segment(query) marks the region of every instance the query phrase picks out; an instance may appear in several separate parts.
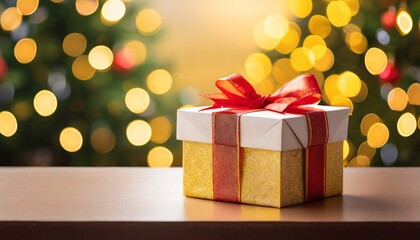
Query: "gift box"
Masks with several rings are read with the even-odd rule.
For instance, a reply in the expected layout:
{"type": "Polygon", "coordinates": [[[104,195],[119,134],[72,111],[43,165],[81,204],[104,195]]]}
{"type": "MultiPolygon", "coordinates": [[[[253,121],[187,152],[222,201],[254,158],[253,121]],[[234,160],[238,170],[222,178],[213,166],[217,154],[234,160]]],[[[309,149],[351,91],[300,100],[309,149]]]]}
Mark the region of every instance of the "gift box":
{"type": "MultiPolygon", "coordinates": [[[[183,140],[183,169],[184,195],[190,197],[235,202],[273,207],[283,207],[343,194],[343,142],[347,136],[348,117],[349,109],[344,107],[337,107],[313,105],[305,105],[294,108],[290,107],[289,111],[280,112],[258,106],[254,108],[240,108],[236,106],[231,108],[225,108],[213,105],[213,107],[204,107],[179,109],[177,113],[177,139],[183,140]]],[[[268,105],[266,99],[264,105],[268,105]]]]}

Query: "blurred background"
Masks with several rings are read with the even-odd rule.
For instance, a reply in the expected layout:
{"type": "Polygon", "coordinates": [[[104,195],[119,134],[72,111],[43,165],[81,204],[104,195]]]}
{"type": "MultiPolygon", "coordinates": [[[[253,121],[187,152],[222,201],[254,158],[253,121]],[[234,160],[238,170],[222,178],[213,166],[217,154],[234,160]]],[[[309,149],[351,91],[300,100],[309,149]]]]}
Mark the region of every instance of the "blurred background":
{"type": "Polygon", "coordinates": [[[323,92],[323,104],[351,107],[352,111],[349,122],[349,136],[344,145],[343,164],[349,166],[420,166],[420,1],[312,0],[228,0],[181,1],[159,0],[150,1],[132,0],[1,0],[0,8],[0,166],[143,166],[158,167],[181,166],[181,143],[175,139],[176,112],[178,108],[212,104],[198,95],[216,91],[214,81],[235,72],[242,74],[252,83],[260,94],[269,94],[301,73],[309,72],[315,75],[323,92]]]}

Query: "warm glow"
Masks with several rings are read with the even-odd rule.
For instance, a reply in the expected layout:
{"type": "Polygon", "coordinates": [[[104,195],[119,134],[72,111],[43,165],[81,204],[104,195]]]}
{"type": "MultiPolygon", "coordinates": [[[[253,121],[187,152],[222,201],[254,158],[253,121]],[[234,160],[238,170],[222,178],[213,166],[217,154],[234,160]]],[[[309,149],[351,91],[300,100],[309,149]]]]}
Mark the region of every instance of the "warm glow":
{"type": "Polygon", "coordinates": [[[388,93],[387,100],[389,106],[392,110],[397,111],[402,111],[406,108],[408,101],[408,97],[406,93],[403,89],[399,88],[394,88],[388,93]]]}
{"type": "Polygon", "coordinates": [[[136,26],[138,31],[143,34],[148,35],[152,34],[159,30],[161,26],[162,22],[162,20],[160,14],[156,10],[148,8],[146,8],[138,13],[136,19],[136,26]]]}
{"type": "Polygon", "coordinates": [[[168,118],[164,117],[156,117],[150,121],[150,124],[152,131],[151,141],[155,143],[162,144],[166,142],[169,138],[171,135],[172,131],[172,127],[171,123],[168,118]]]}
{"type": "Polygon", "coordinates": [[[111,25],[115,24],[123,18],[126,12],[126,8],[124,2],[120,0],[107,0],[103,5],[101,11],[101,19],[105,25],[111,25]]]}
{"type": "Polygon", "coordinates": [[[308,16],[311,13],[313,6],[312,0],[288,0],[288,6],[293,15],[294,15],[299,18],[304,18],[308,16]]]}
{"type": "Polygon", "coordinates": [[[376,123],[371,126],[371,127],[368,132],[367,137],[367,142],[370,147],[375,148],[379,148],[381,147],[388,141],[389,137],[389,131],[385,124],[381,123],[376,123]]]}
{"type": "Polygon", "coordinates": [[[328,76],[324,83],[323,89],[324,87],[324,92],[323,97],[326,102],[330,104],[333,98],[338,95],[340,94],[340,92],[338,88],[338,79],[339,75],[335,74],[331,74],[333,75],[328,76]]]}
{"type": "Polygon", "coordinates": [[[343,142],[343,159],[346,159],[349,155],[350,151],[350,147],[348,142],[349,141],[345,140],[343,142]]]}
{"type": "Polygon", "coordinates": [[[159,95],[162,94],[166,93],[171,88],[172,84],[172,78],[171,74],[167,71],[163,69],[157,69],[152,72],[148,75],[146,83],[151,92],[152,92],[159,95]]]}
{"type": "Polygon", "coordinates": [[[3,111],[1,112],[0,113],[0,134],[1,134],[6,137],[10,137],[14,135],[16,133],[18,126],[17,121],[15,117],[11,112],[7,111],[3,111]]]}
{"type": "Polygon", "coordinates": [[[248,79],[251,83],[256,84],[260,82],[267,76],[271,73],[272,65],[271,61],[265,54],[261,53],[254,53],[247,57],[245,64],[245,68],[246,72],[249,77],[248,79]]]}
{"type": "Polygon", "coordinates": [[[93,14],[97,9],[99,5],[99,1],[97,0],[76,0],[75,5],[76,9],[79,14],[83,16],[87,16],[93,14]]]}
{"type": "Polygon", "coordinates": [[[304,47],[301,47],[297,48],[291,53],[290,58],[293,68],[298,71],[306,71],[312,68],[315,62],[315,58],[313,54],[310,50],[310,49],[304,47]]]}
{"type": "Polygon", "coordinates": [[[346,25],[350,22],[351,16],[351,11],[349,7],[345,2],[341,1],[332,1],[328,4],[327,9],[327,16],[329,20],[334,26],[338,27],[342,27],[346,25]]]}
{"type": "Polygon", "coordinates": [[[396,24],[397,29],[399,33],[403,36],[407,35],[412,29],[413,25],[413,21],[409,13],[404,9],[400,11],[399,11],[397,15],[396,24]]]}
{"type": "Polygon", "coordinates": [[[79,151],[83,144],[83,138],[80,132],[75,128],[71,127],[67,127],[61,131],[59,138],[60,143],[63,148],[64,149],[69,152],[74,152],[79,151]]]}
{"type": "Polygon", "coordinates": [[[287,32],[286,33],[280,40],[275,48],[275,50],[283,54],[287,54],[291,52],[298,46],[300,39],[300,31],[299,26],[296,25],[292,23],[289,23],[289,27],[287,32]]]}
{"type": "Polygon", "coordinates": [[[282,58],[277,60],[276,61],[273,65],[272,70],[272,74],[275,80],[278,82],[282,85],[299,75],[300,72],[297,71],[292,67],[290,59],[286,58],[282,58]]]}
{"type": "Polygon", "coordinates": [[[414,115],[408,112],[405,112],[398,120],[397,125],[397,129],[399,134],[404,137],[408,137],[412,135],[415,131],[417,126],[416,119],[414,115]]]}
{"type": "Polygon", "coordinates": [[[44,117],[46,117],[52,115],[55,111],[57,107],[57,99],[55,95],[50,91],[46,90],[41,90],[35,95],[33,103],[35,109],[38,114],[44,117]]]}
{"type": "Polygon", "coordinates": [[[348,47],[351,50],[355,53],[357,54],[361,54],[366,51],[366,49],[368,45],[366,37],[360,32],[356,31],[349,32],[346,36],[345,40],[348,47]]]}
{"type": "Polygon", "coordinates": [[[362,142],[358,149],[358,155],[363,155],[369,158],[369,159],[373,159],[374,156],[376,152],[376,149],[369,146],[370,145],[366,142],[368,141],[363,141],[365,142],[362,142]]]}
{"type": "Polygon", "coordinates": [[[284,16],[276,14],[272,14],[267,17],[264,22],[264,29],[267,34],[271,37],[275,39],[279,39],[283,37],[288,31],[289,27],[289,23],[287,19],[284,16]]]}
{"type": "Polygon", "coordinates": [[[370,113],[363,117],[363,118],[360,124],[360,130],[362,134],[362,135],[367,136],[369,130],[375,123],[379,123],[382,122],[382,119],[375,114],[374,113],[370,113]]]}
{"type": "MultiPolygon", "coordinates": [[[[320,58],[315,60],[314,68],[317,70],[324,72],[327,71],[333,66],[334,62],[334,55],[330,49],[329,48],[325,48],[325,52],[323,56],[320,58]]],[[[317,49],[317,48],[318,47],[314,48],[317,49]]]]}
{"type": "Polygon", "coordinates": [[[386,54],[380,49],[378,48],[372,47],[366,52],[365,57],[365,64],[368,71],[373,75],[378,75],[384,71],[387,65],[388,61],[386,54]]]}
{"type": "Polygon", "coordinates": [[[341,0],[343,1],[347,4],[351,11],[351,16],[355,16],[359,11],[360,6],[359,4],[359,0],[341,0]]]}
{"type": "Polygon", "coordinates": [[[369,167],[370,165],[370,159],[366,156],[362,155],[358,155],[350,161],[349,166],[352,167],[369,167]]]}
{"type": "Polygon", "coordinates": [[[150,150],[147,156],[147,161],[149,166],[152,167],[170,167],[173,161],[173,155],[170,150],[164,147],[158,146],[150,150]]]}
{"type": "Polygon", "coordinates": [[[343,95],[337,95],[332,98],[331,103],[332,106],[342,106],[350,108],[351,111],[350,111],[349,115],[352,115],[353,111],[353,104],[350,99],[343,95]]]}
{"type": "Polygon", "coordinates": [[[341,94],[342,94],[347,97],[355,97],[360,92],[362,84],[360,78],[354,73],[350,71],[346,71],[339,75],[338,80],[338,88],[341,94]]]}
{"type": "Polygon", "coordinates": [[[103,127],[99,127],[94,130],[91,135],[91,144],[92,146],[97,152],[102,153],[107,153],[111,151],[115,146],[116,141],[114,133],[108,128],[103,127]]]}
{"type": "Polygon", "coordinates": [[[91,66],[98,70],[104,70],[110,67],[113,61],[113,54],[111,50],[107,47],[103,45],[100,45],[95,47],[89,52],[88,59],[91,66]]]}
{"type": "Polygon", "coordinates": [[[321,15],[315,15],[311,17],[308,24],[309,29],[311,33],[312,34],[320,36],[321,38],[325,38],[328,37],[331,31],[331,27],[330,23],[327,18],[321,15]]]}
{"type": "Polygon", "coordinates": [[[311,56],[315,59],[313,60],[321,59],[325,54],[327,50],[326,44],[324,40],[320,37],[316,35],[310,35],[306,37],[303,43],[303,47],[309,49],[311,53],[310,56],[311,56]]]}
{"type": "Polygon", "coordinates": [[[367,98],[368,94],[368,88],[365,82],[361,81],[361,87],[360,92],[355,96],[350,99],[354,102],[362,102],[367,98]]]}
{"type": "Polygon", "coordinates": [[[22,15],[30,15],[35,12],[38,7],[39,3],[39,0],[17,0],[16,5],[17,8],[22,15]]]}
{"type": "Polygon", "coordinates": [[[6,31],[12,31],[18,28],[22,22],[22,16],[19,12],[17,8],[13,7],[10,7],[3,11],[0,18],[0,24],[3,30],[6,31]]]}
{"type": "Polygon", "coordinates": [[[70,33],[64,38],[62,46],[65,53],[70,56],[73,57],[77,57],[81,55],[85,51],[87,44],[87,40],[84,35],[83,35],[79,33],[70,33]]]}
{"type": "Polygon", "coordinates": [[[128,124],[126,131],[126,134],[129,141],[132,145],[137,146],[141,146],[146,144],[150,140],[152,133],[151,127],[150,127],[148,123],[142,120],[135,120],[128,124]]]}
{"type": "Polygon", "coordinates": [[[279,38],[274,38],[269,35],[265,30],[264,27],[264,23],[260,23],[254,28],[253,35],[254,40],[257,46],[264,50],[269,51],[273,50],[279,43],[281,39],[279,38]]]}
{"type": "Polygon", "coordinates": [[[146,47],[142,42],[137,40],[132,40],[134,41],[130,41],[125,44],[125,50],[126,48],[129,52],[130,51],[134,58],[136,66],[141,64],[144,63],[147,57],[147,51],[146,47]]]}
{"type": "Polygon", "coordinates": [[[81,55],[74,60],[72,66],[72,70],[73,74],[77,79],[82,80],[87,80],[91,79],[94,75],[96,71],[90,64],[88,58],[89,57],[85,55],[81,55]]]}
{"type": "Polygon", "coordinates": [[[20,63],[25,64],[29,63],[35,58],[37,51],[37,45],[35,41],[33,39],[29,38],[24,38],[19,41],[16,44],[14,49],[14,53],[15,57],[20,63]]]}
{"type": "Polygon", "coordinates": [[[140,88],[131,88],[127,93],[125,97],[125,103],[128,109],[132,112],[138,114],[144,112],[148,107],[150,103],[150,99],[149,95],[144,89],[140,88]]]}
{"type": "Polygon", "coordinates": [[[420,83],[413,83],[409,88],[407,92],[408,98],[408,100],[411,105],[420,105],[420,83]]]}

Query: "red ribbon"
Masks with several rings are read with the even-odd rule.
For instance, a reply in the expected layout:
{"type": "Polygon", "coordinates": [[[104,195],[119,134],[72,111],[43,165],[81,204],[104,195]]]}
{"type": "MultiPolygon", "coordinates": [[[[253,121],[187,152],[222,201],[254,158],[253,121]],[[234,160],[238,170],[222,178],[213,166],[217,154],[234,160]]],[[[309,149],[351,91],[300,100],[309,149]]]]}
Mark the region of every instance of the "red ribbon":
{"type": "Polygon", "coordinates": [[[305,156],[305,201],[317,200],[324,197],[325,189],[326,144],[328,139],[328,124],[325,112],[319,109],[308,107],[303,105],[318,103],[321,99],[321,92],[314,76],[310,74],[301,75],[284,85],[274,93],[264,96],[257,93],[250,83],[239,74],[233,74],[227,77],[217,80],[216,85],[222,93],[208,94],[201,95],[212,100],[215,104],[203,110],[226,107],[232,109],[213,113],[213,185],[214,199],[223,201],[240,202],[240,176],[241,168],[240,147],[239,143],[240,139],[240,116],[244,113],[260,109],[264,109],[281,113],[286,112],[290,113],[305,114],[308,124],[308,137],[309,141],[305,156]]]}

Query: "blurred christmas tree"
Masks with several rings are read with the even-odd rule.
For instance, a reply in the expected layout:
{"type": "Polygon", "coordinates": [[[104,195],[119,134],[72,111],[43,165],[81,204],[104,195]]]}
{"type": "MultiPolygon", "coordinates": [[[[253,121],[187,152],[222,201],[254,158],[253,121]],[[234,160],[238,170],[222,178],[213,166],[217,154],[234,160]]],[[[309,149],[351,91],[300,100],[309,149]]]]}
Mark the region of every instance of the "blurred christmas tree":
{"type": "Polygon", "coordinates": [[[291,0],[282,2],[285,13],[268,15],[254,30],[254,41],[264,52],[250,54],[245,63],[247,77],[258,88],[261,93],[268,94],[301,73],[310,72],[316,76],[323,91],[323,102],[330,105],[347,106],[352,109],[349,125],[349,137],[344,146],[344,164],[352,166],[409,166],[420,165],[420,107],[420,21],[420,1],[368,1],[348,0],[331,1],[317,0],[291,0]]]}
{"type": "Polygon", "coordinates": [[[53,0],[49,1],[27,0],[7,0],[0,3],[1,24],[0,43],[0,145],[1,165],[135,165],[170,166],[175,156],[180,155],[179,150],[172,151],[162,145],[174,147],[173,126],[175,112],[179,105],[175,93],[171,92],[172,75],[150,58],[149,49],[157,39],[156,33],[161,29],[161,18],[158,12],[138,2],[115,0],[102,1],[94,0],[53,0]]]}

